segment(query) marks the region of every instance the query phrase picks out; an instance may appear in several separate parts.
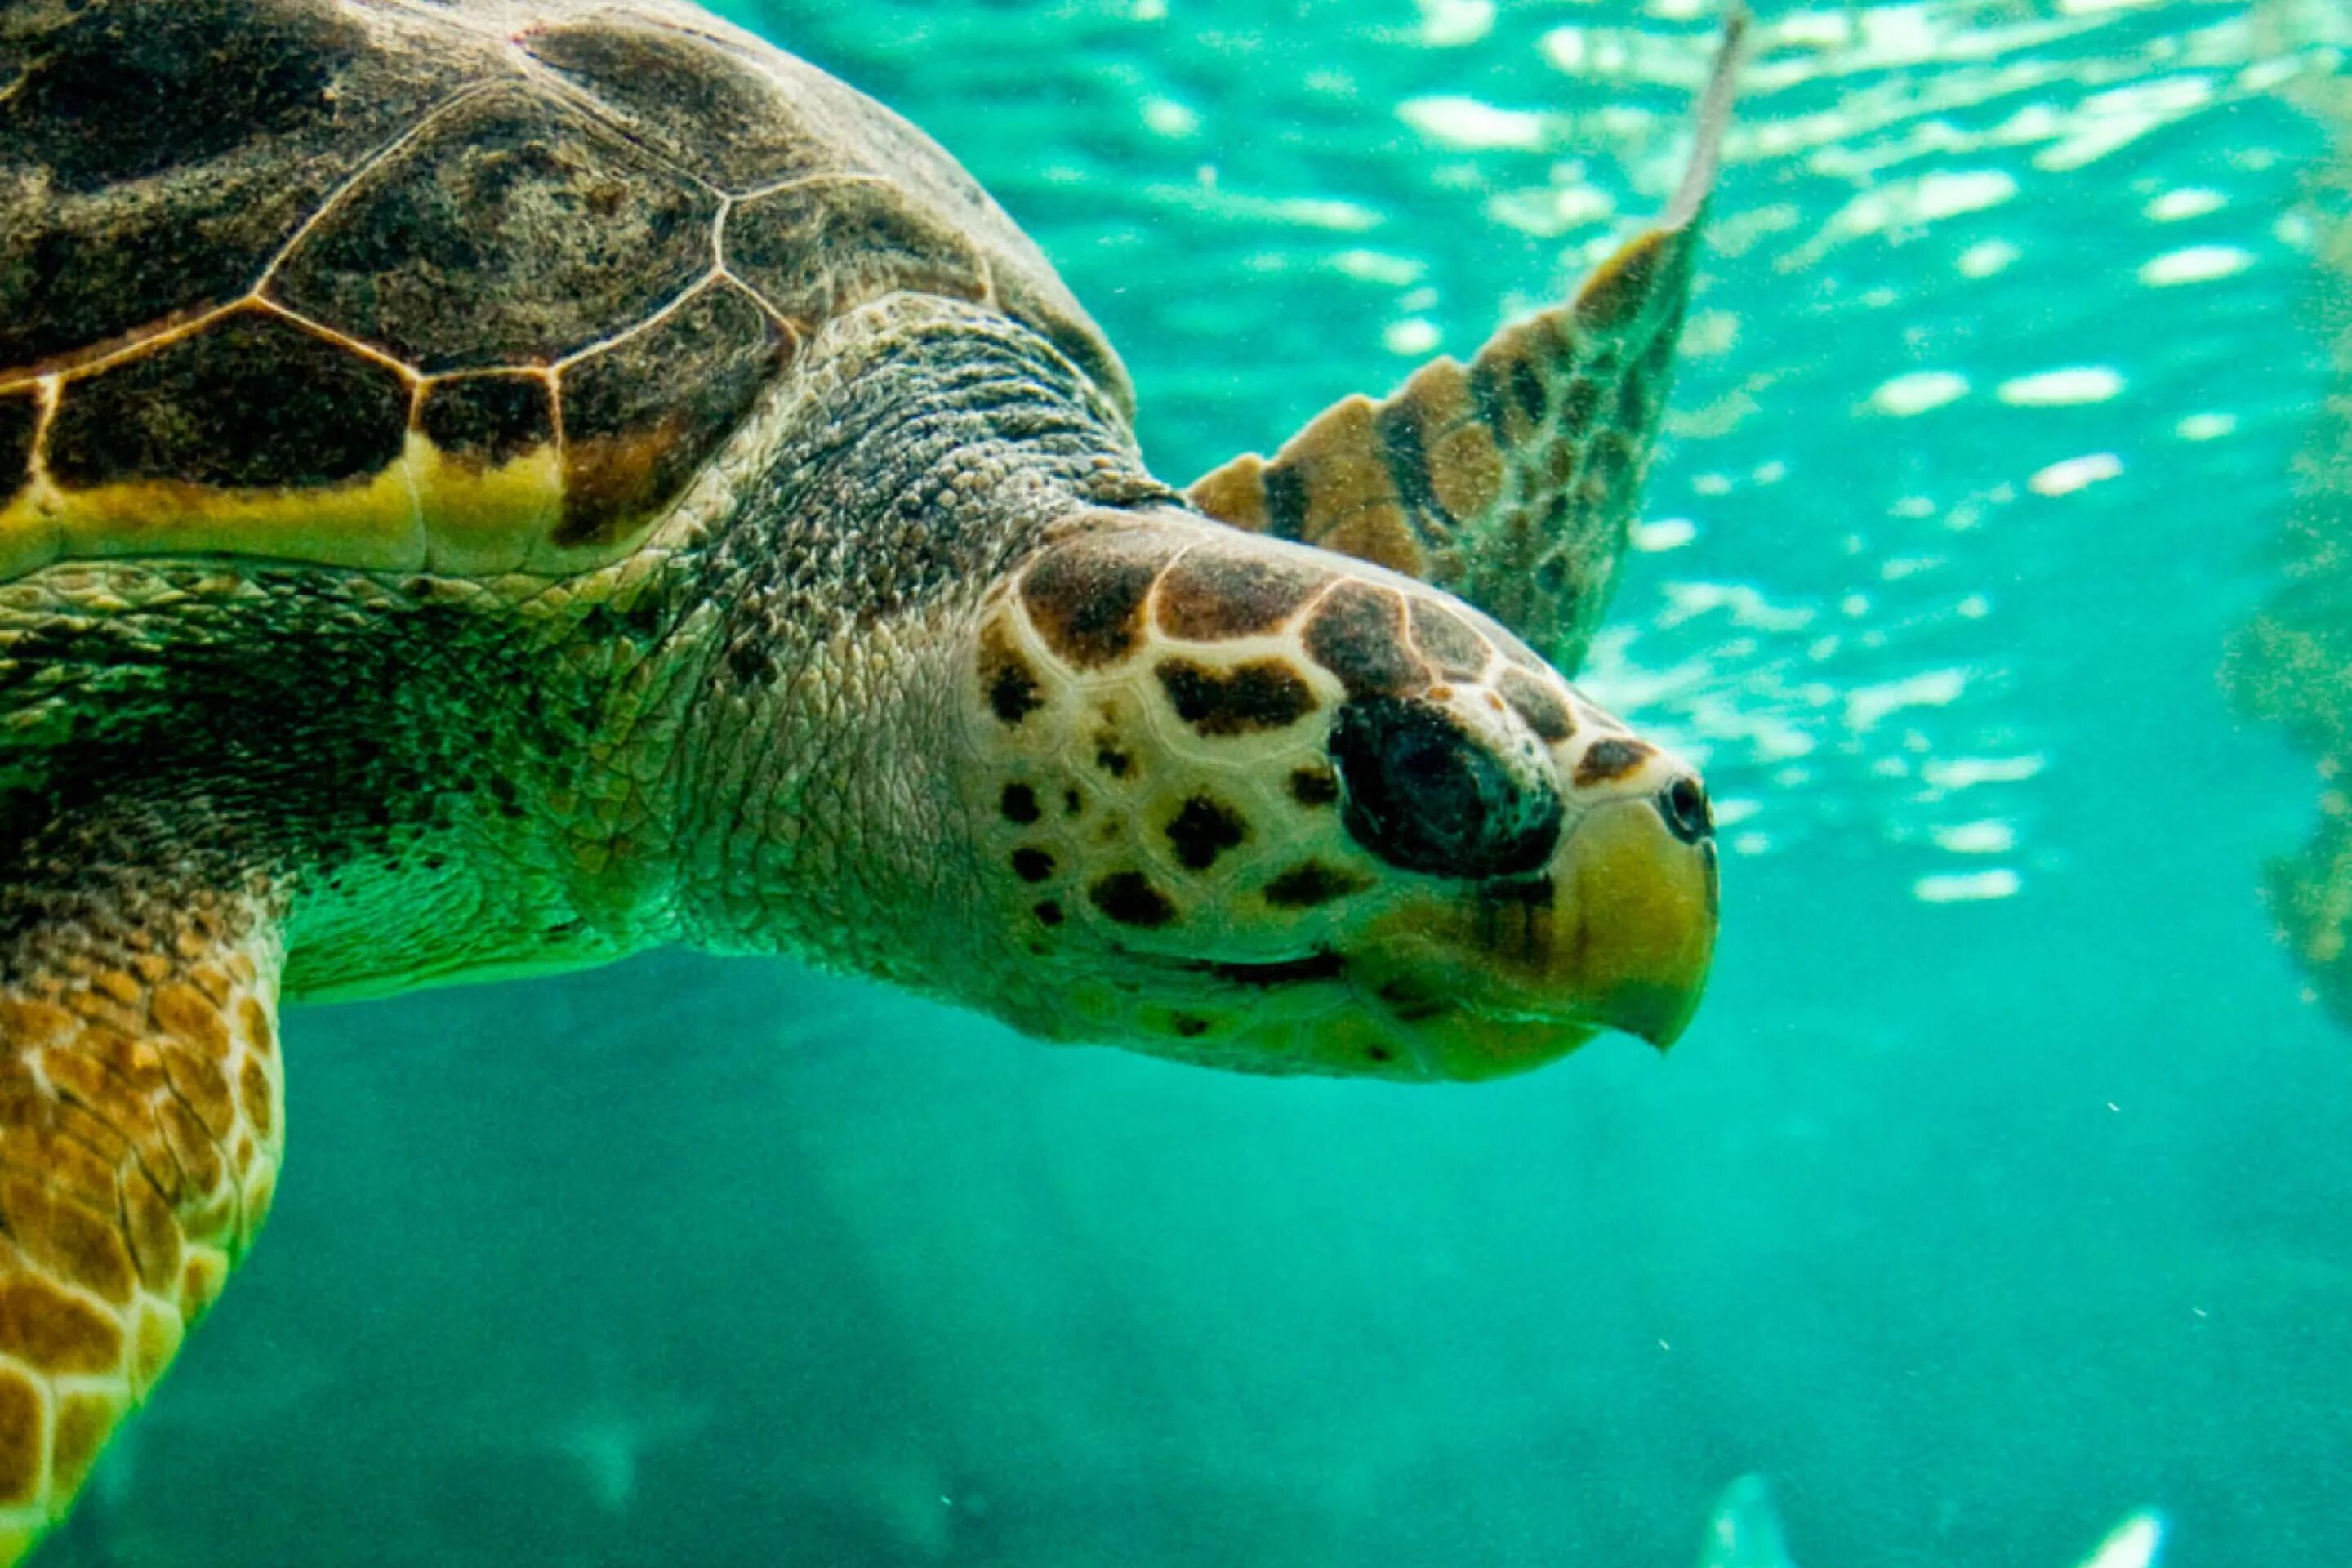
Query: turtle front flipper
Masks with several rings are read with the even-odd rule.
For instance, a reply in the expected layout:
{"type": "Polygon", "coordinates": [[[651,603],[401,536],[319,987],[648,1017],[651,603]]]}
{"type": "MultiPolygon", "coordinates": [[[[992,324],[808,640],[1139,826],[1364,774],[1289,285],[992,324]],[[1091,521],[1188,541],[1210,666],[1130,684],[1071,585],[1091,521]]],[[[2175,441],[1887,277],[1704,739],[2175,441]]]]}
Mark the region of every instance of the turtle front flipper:
{"type": "Polygon", "coordinates": [[[275,1026],[280,952],[273,900],[265,889],[191,887],[115,869],[54,881],[32,855],[17,855],[0,890],[0,1565],[17,1563],[67,1512],[109,1435],[148,1394],[253,1238],[269,1205],[282,1144],[282,1081],[275,1026]]]}
{"type": "Polygon", "coordinates": [[[1747,15],[1735,5],[1697,110],[1696,150],[1676,196],[1658,223],[1617,250],[1569,301],[1503,328],[1465,367],[1448,356],[1426,364],[1384,402],[1354,394],[1322,412],[1268,459],[1246,453],[1195,481],[1187,494],[1200,510],[1234,525],[1330,549],[1413,575],[1479,605],[1568,673],[1580,663],[1610,599],[1662,416],[1706,205],[1727,120],[1747,15]]]}

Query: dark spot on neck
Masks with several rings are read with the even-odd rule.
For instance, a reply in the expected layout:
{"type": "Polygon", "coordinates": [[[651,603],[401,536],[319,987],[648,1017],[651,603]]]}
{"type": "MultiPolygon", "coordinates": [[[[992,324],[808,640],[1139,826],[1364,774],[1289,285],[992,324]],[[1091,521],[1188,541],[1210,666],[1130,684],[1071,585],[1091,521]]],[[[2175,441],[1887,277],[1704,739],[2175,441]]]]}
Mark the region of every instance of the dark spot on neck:
{"type": "Polygon", "coordinates": [[[1125,778],[1131,769],[1132,760],[1129,754],[1107,741],[1098,742],[1095,756],[1096,764],[1105,773],[1114,778],[1125,778]]]}
{"type": "Polygon", "coordinates": [[[1320,861],[1309,860],[1285,871],[1269,881],[1262,891],[1268,905],[1283,909],[1316,908],[1370,887],[1370,879],[1357,873],[1328,866],[1320,861]]]}
{"type": "Polygon", "coordinates": [[[1404,1023],[1422,1023],[1444,1015],[1452,1009],[1444,996],[1433,993],[1423,984],[1398,979],[1382,985],[1377,994],[1392,1016],[1404,1023]]]}
{"type": "Polygon", "coordinates": [[[1192,870],[1207,870],[1225,850],[1239,846],[1248,835],[1244,819],[1207,795],[1196,795],[1189,798],[1164,831],[1181,863],[1192,870]]]}
{"type": "Polygon", "coordinates": [[[1322,949],[1306,957],[1259,963],[1208,961],[1188,963],[1183,968],[1234,984],[1258,988],[1269,988],[1286,984],[1339,978],[1346,973],[1346,962],[1338,952],[1322,949]]]}
{"type": "Polygon", "coordinates": [[[1053,873],[1055,862],[1051,855],[1036,847],[1024,847],[1015,850],[1011,857],[1011,864],[1016,875],[1026,882],[1038,883],[1047,879],[1053,873]]]}
{"type": "Polygon", "coordinates": [[[1000,812],[1006,820],[1022,825],[1033,824],[1039,820],[1041,815],[1034,791],[1026,784],[1013,784],[1004,786],[1000,798],[1000,812]]]}
{"type": "Polygon", "coordinates": [[[1050,928],[1061,926],[1065,920],[1065,914],[1057,901],[1045,900],[1034,905],[1033,913],[1039,923],[1050,928]]]}
{"type": "Polygon", "coordinates": [[[1176,917],[1175,906],[1140,872],[1125,871],[1106,876],[1089,888],[1089,900],[1106,917],[1119,924],[1142,929],[1156,929],[1171,923],[1176,917]]]}
{"type": "Polygon", "coordinates": [[[1210,1021],[1192,1015],[1177,1014],[1171,1016],[1171,1026],[1176,1035],[1184,1038],[1196,1038],[1207,1033],[1211,1027],[1210,1021]]]}
{"type": "Polygon", "coordinates": [[[991,708],[999,721],[1008,726],[1018,725],[1027,715],[1044,705],[1039,684],[1026,659],[1013,644],[1000,623],[992,623],[982,635],[980,655],[980,679],[991,708]]]}

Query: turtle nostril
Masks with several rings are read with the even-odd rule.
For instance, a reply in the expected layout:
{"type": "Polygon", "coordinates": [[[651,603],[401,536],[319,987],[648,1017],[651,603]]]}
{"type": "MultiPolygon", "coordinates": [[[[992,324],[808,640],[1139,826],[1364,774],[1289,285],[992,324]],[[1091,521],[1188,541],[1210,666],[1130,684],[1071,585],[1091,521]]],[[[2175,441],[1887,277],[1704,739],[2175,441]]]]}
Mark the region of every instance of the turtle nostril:
{"type": "Polygon", "coordinates": [[[1686,774],[1676,777],[1657,797],[1657,807],[1674,837],[1685,843],[1696,844],[1712,836],[1713,822],[1705,790],[1696,778],[1686,774]]]}

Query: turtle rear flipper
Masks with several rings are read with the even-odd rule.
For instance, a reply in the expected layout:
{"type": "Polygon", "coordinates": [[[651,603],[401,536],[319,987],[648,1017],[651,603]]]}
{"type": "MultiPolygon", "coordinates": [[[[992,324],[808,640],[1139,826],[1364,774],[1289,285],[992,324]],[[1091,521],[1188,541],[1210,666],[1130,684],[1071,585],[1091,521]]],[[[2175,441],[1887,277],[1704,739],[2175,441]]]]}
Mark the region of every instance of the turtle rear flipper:
{"type": "Polygon", "coordinates": [[[0,884],[0,1564],[16,1563],[67,1511],[111,1431],[146,1396],[252,1239],[269,1205],[282,1146],[282,1083],[275,1019],[280,948],[268,893],[110,870],[53,884],[19,854],[0,884]]]}
{"type": "Polygon", "coordinates": [[[1502,329],[1465,366],[1447,356],[1426,364],[1384,402],[1354,394],[1317,416],[1270,459],[1245,453],[1194,482],[1188,496],[1204,512],[1244,528],[1301,541],[1398,570],[1459,595],[1496,616],[1565,672],[1579,665],[1610,599],[1662,416],[1748,18],[1735,6],[1697,111],[1696,147],[1677,195],[1659,222],[1613,253],[1570,300],[1502,329]]]}

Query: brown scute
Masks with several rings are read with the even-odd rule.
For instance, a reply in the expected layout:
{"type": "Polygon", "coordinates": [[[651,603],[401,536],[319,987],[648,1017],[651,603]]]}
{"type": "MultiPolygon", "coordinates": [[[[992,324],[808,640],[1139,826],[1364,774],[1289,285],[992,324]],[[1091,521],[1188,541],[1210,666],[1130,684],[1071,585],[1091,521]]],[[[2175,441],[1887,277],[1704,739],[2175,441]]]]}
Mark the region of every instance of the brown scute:
{"type": "Polygon", "coordinates": [[[47,459],[51,477],[68,489],[153,479],[236,489],[320,487],[375,475],[402,456],[411,399],[408,384],[396,371],[256,307],[234,313],[202,330],[66,384],[47,440],[47,459]]]}
{"type": "Polygon", "coordinates": [[[108,1435],[127,1412],[125,1402],[108,1393],[66,1393],[59,1394],[52,1456],[52,1486],[59,1495],[70,1496],[80,1486],[102,1448],[108,1435]]]}
{"type": "Polygon", "coordinates": [[[1203,736],[1221,737],[1285,729],[1316,710],[1318,705],[1311,689],[1296,670],[1278,659],[1255,660],[1227,669],[1213,668],[1182,658],[1166,658],[1159,663],[1154,672],[1180,718],[1203,736]]]}
{"type": "Polygon", "coordinates": [[[308,315],[378,346],[425,372],[552,363],[640,322],[711,268],[710,231],[719,198],[578,112],[519,87],[493,89],[452,110],[342,196],[289,256],[271,285],[272,295],[308,315]]]}
{"type": "Polygon", "coordinates": [[[247,1057],[239,1066],[236,1085],[238,1108],[257,1136],[268,1140],[275,1135],[275,1110],[270,1076],[258,1060],[247,1057]]]}
{"type": "Polygon", "coordinates": [[[1128,416],[1134,410],[1131,383],[1096,328],[1034,245],[949,156],[908,121],[807,64],[769,47],[607,16],[533,34],[526,45],[590,90],[639,138],[673,162],[740,195],[812,175],[865,174],[890,178],[927,224],[968,239],[985,258],[1001,308],[1066,354],[1128,416]]]}
{"type": "Polygon", "coordinates": [[[1052,876],[1056,862],[1049,853],[1034,847],[1024,847],[1013,851],[1010,858],[1010,863],[1016,875],[1024,881],[1034,884],[1045,881],[1052,876]]]}
{"type": "Polygon", "coordinates": [[[28,387],[0,394],[0,511],[5,509],[28,485],[39,422],[40,407],[36,389],[28,387]]]}
{"type": "Polygon", "coordinates": [[[793,344],[751,300],[730,286],[706,289],[654,324],[566,370],[562,384],[565,460],[563,520],[555,537],[562,545],[611,542],[659,512],[730,435],[789,357],[793,344]]]}
{"type": "Polygon", "coordinates": [[[20,4],[0,5],[0,368],[60,362],[236,298],[252,286],[269,258],[362,152],[387,139],[458,81],[472,61],[458,49],[388,70],[380,58],[353,50],[364,34],[334,7],[278,0],[194,0],[147,5],[20,4]]]}
{"type": "Polygon", "coordinates": [[[124,1337],[117,1321],[80,1298],[58,1289],[37,1275],[24,1272],[0,1283],[0,1353],[47,1373],[100,1374],[114,1371],[121,1359],[124,1337]]]}
{"type": "Polygon", "coordinates": [[[1445,676],[1459,679],[1474,679],[1484,671],[1492,654],[1486,639],[1462,617],[1433,600],[1416,596],[1409,604],[1412,637],[1423,654],[1445,676]]]}
{"type": "Polygon", "coordinates": [[[1267,904],[1276,909],[1297,910],[1319,907],[1370,887],[1370,879],[1358,873],[1335,868],[1317,860],[1308,860],[1287,869],[1268,881],[1262,891],[1267,904]]]}
{"type": "Polygon", "coordinates": [[[1305,637],[1307,653],[1340,680],[1353,698],[1406,695],[1428,685],[1428,673],[1405,647],[1403,606],[1396,594],[1351,581],[1331,591],[1316,608],[1305,637]]]}
{"type": "Polygon", "coordinates": [[[1013,643],[1001,621],[990,621],[980,637],[978,672],[982,689],[992,712],[1003,724],[1015,726],[1045,703],[1036,677],[1025,658],[1013,643]]]}
{"type": "Polygon", "coordinates": [[[16,1369],[0,1367],[0,1505],[16,1506],[30,1502],[38,1493],[46,1442],[44,1405],[41,1394],[30,1379],[16,1369]]]}
{"type": "Polygon", "coordinates": [[[1005,820],[1024,826],[1036,823],[1042,816],[1034,788],[1024,784],[1012,784],[1004,786],[1000,795],[1000,813],[1005,820]]]}
{"type": "Polygon", "coordinates": [[[1588,787],[1617,779],[1633,771],[1654,753],[1654,749],[1643,742],[1612,736],[1595,741],[1577,764],[1573,782],[1577,787],[1588,787]]]}
{"type": "Polygon", "coordinates": [[[135,1288],[136,1275],[126,1245],[112,1215],[13,1175],[0,1181],[0,1213],[7,1231],[39,1266],[56,1277],[87,1288],[111,1303],[127,1304],[135,1288]]]}
{"type": "Polygon", "coordinates": [[[1130,654],[1142,629],[1144,605],[1151,584],[1165,565],[1171,547],[1160,539],[1133,531],[1090,535],[1051,549],[1025,574],[1021,591],[1029,617],[1053,652],[1074,668],[1086,671],[1115,663],[1130,654]]]}
{"type": "Polygon", "coordinates": [[[724,246],[728,266],[777,311],[799,323],[821,322],[888,293],[904,290],[977,301],[985,295],[985,268],[965,237],[888,183],[861,177],[816,181],[744,201],[727,216],[724,246]]]}
{"type": "Polygon", "coordinates": [[[1188,640],[1210,642],[1272,633],[1329,578],[1329,574],[1297,561],[1198,548],[1177,560],[1164,576],[1155,601],[1157,624],[1171,636],[1188,640]]]}
{"type": "Polygon", "coordinates": [[[542,377],[527,374],[463,377],[427,384],[418,420],[420,431],[448,458],[487,470],[554,441],[551,387],[542,377]]]}
{"type": "MultiPolygon", "coordinates": [[[[225,1019],[210,999],[190,984],[174,982],[156,987],[150,1001],[150,1013],[154,1024],[171,1036],[194,1046],[215,1063],[226,1059],[234,1047],[225,1019]]],[[[166,1058],[167,1065],[182,1060],[184,1053],[175,1053],[166,1058]]],[[[203,1109],[200,1098],[184,1095],[194,1108],[203,1109]]],[[[226,1131],[225,1121],[215,1130],[226,1131]]]]}
{"type": "Polygon", "coordinates": [[[1522,669],[1513,668],[1505,669],[1498,683],[1503,696],[1523,721],[1546,742],[1557,743],[1572,737],[1575,728],[1572,717],[1567,706],[1548,683],[1522,669]]]}
{"type": "Polygon", "coordinates": [[[0,98],[0,142],[16,158],[42,165],[57,189],[80,195],[217,157],[257,138],[286,134],[329,119],[336,112],[331,90],[340,68],[361,47],[364,32],[331,7],[272,0],[174,0],[167,5],[67,6],[65,25],[36,36],[22,71],[0,98]]]}
{"type": "Polygon", "coordinates": [[[1238,847],[1249,837],[1245,819],[1214,798],[1204,794],[1191,795],[1163,830],[1180,863],[1192,870],[1210,869],[1225,850],[1238,847]]]}
{"type": "Polygon", "coordinates": [[[839,153],[824,134],[821,105],[803,106],[798,94],[781,92],[749,62],[716,40],[628,16],[604,15],[591,21],[540,27],[520,40],[528,52],[592,94],[635,136],[673,163],[735,191],[839,169],[839,153]]]}
{"type": "Polygon", "coordinates": [[[1288,787],[1292,798],[1301,805],[1310,808],[1327,807],[1336,803],[1340,795],[1339,781],[1335,771],[1328,767],[1297,768],[1289,775],[1288,787]]]}
{"type": "Polygon", "coordinates": [[[307,189],[247,169],[179,194],[168,202],[140,202],[127,192],[66,205],[39,192],[47,170],[11,159],[11,132],[0,131],[0,365],[15,367],[68,358],[229,301],[249,288],[277,245],[294,229],[328,181],[324,171],[313,175],[307,189]]]}
{"type": "Polygon", "coordinates": [[[1140,872],[1125,870],[1104,877],[1089,888],[1089,900],[1105,916],[1117,923],[1140,929],[1155,929],[1166,926],[1175,919],[1175,906],[1140,872]]]}

